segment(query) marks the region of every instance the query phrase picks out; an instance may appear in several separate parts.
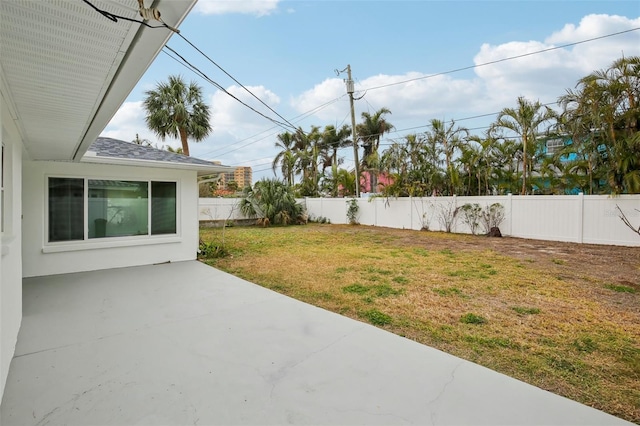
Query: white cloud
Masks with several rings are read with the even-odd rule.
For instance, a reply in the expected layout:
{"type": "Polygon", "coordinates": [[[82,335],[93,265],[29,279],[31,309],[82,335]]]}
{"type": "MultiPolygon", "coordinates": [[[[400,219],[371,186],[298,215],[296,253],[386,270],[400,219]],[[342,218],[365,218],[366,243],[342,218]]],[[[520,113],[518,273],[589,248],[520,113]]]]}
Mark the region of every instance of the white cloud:
{"type": "MultiPolygon", "coordinates": [[[[399,75],[376,75],[360,81],[355,86],[355,96],[356,121],[360,121],[362,111],[374,112],[385,106],[393,113],[389,120],[399,129],[411,122],[425,124],[431,118],[453,118],[461,113],[461,104],[467,112],[485,106],[476,101],[479,97],[481,88],[477,80],[454,79],[450,76],[438,76],[430,77],[425,74],[414,72],[399,75]],[[409,80],[414,80],[407,83],[397,84],[409,80]]],[[[311,111],[314,107],[328,103],[337,98],[341,99],[312,114],[308,121],[319,120],[323,122],[344,119],[345,123],[350,123],[349,112],[349,104],[344,83],[341,79],[336,78],[327,80],[291,100],[292,106],[300,113],[311,111]]]]}
{"type": "MultiPolygon", "coordinates": [[[[248,132],[252,132],[255,128],[263,129],[268,121],[234,99],[221,91],[216,91],[211,99],[211,112],[212,112],[214,128],[227,130],[235,134],[244,134],[248,132]]],[[[248,105],[267,116],[277,118],[277,116],[263,105],[246,91],[240,87],[234,85],[226,88],[229,93],[248,105]]],[[[246,86],[253,94],[275,110],[280,101],[278,96],[263,86],[246,86]]]]}
{"type": "Polygon", "coordinates": [[[163,144],[155,134],[147,128],[145,121],[145,114],[142,101],[125,102],[114,116],[107,127],[101,134],[101,136],[114,138],[126,141],[131,141],[135,139],[137,134],[140,139],[146,139],[155,144],[161,145],[163,144]]]}
{"type": "MultiPolygon", "coordinates": [[[[448,120],[495,112],[505,107],[513,106],[517,97],[522,96],[543,102],[553,102],[569,88],[574,87],[578,79],[595,70],[605,68],[622,55],[640,55],[640,35],[637,31],[506,61],[464,72],[429,77],[427,73],[440,73],[448,69],[434,69],[421,72],[410,71],[395,75],[375,75],[362,78],[356,82],[356,97],[364,96],[356,102],[356,120],[360,122],[360,113],[367,110],[372,112],[386,106],[393,112],[389,119],[399,130],[427,124],[433,118],[448,120]],[[403,84],[393,83],[413,80],[403,84]]],[[[255,169],[270,169],[270,163],[275,154],[274,144],[277,134],[284,131],[219,91],[211,96],[213,134],[205,142],[190,144],[192,156],[208,159],[218,159],[229,165],[251,165],[255,169]]],[[[474,58],[468,59],[477,65],[640,27],[640,18],[631,19],[619,16],[588,15],[577,24],[568,24],[541,40],[510,41],[498,45],[482,44],[474,58]]],[[[350,123],[348,98],[343,78],[331,78],[323,81],[301,93],[291,95],[286,105],[282,105],[281,98],[264,86],[253,86],[248,88],[275,109],[284,112],[289,107],[299,114],[311,112],[309,116],[293,123],[307,129],[312,125],[318,125],[350,123]]],[[[131,141],[137,132],[142,137],[158,143],[153,133],[147,130],[141,101],[124,103],[103,135],[131,141]]],[[[232,86],[227,90],[265,114],[275,118],[274,114],[237,86],[232,86]]],[[[232,5],[239,2],[209,2],[201,0],[198,7],[209,8],[212,14],[215,6],[232,5]]],[[[422,129],[400,131],[391,137],[399,137],[422,129]]],[[[465,121],[461,125],[474,127],[477,122],[465,121]]],[[[491,121],[492,117],[487,118],[476,124],[481,126],[491,121]]],[[[254,176],[272,175],[269,170],[254,176]]],[[[288,119],[295,113],[286,113],[288,119]]],[[[176,140],[171,146],[180,146],[176,140]]],[[[245,2],[264,4],[269,2],[245,2]]],[[[277,2],[270,2],[275,8],[277,2]]]]}
{"type": "Polygon", "coordinates": [[[277,10],[277,7],[280,0],[203,0],[199,0],[195,8],[197,12],[207,15],[216,15],[233,13],[252,14],[259,16],[268,15],[277,10]]]}
{"type": "MultiPolygon", "coordinates": [[[[277,126],[221,91],[216,91],[210,99],[213,133],[207,140],[202,143],[190,145],[191,154],[197,157],[214,160],[222,160],[225,165],[257,165],[273,147],[275,139],[275,135],[284,131],[279,127],[269,130],[264,130],[277,126]]],[[[280,120],[276,115],[243,89],[235,85],[225,89],[231,94],[265,115],[280,120]]],[[[262,86],[246,86],[251,92],[276,111],[281,99],[273,92],[262,86]]],[[[269,152],[266,157],[269,162],[273,157],[269,152]]]]}
{"type": "MultiPolygon", "coordinates": [[[[628,56],[640,54],[640,38],[637,33],[627,33],[621,35],[604,38],[594,41],[561,48],[476,68],[476,73],[485,83],[487,96],[493,103],[507,105],[513,103],[517,96],[524,96],[544,102],[553,102],[568,89],[574,87],[578,79],[598,69],[606,68],[624,53],[628,56]]],[[[534,52],[549,49],[639,27],[640,19],[630,19],[618,16],[600,15],[588,15],[582,19],[579,25],[567,24],[559,31],[552,34],[543,41],[510,42],[495,46],[484,43],[474,60],[477,65],[534,52]]]]}
{"type": "MultiPolygon", "coordinates": [[[[640,20],[608,15],[590,15],[583,18],[578,26],[570,24],[543,40],[513,41],[497,45],[483,44],[473,60],[476,65],[492,62],[496,63],[475,68],[475,76],[469,72],[432,76],[423,73],[409,72],[399,75],[377,75],[366,78],[356,83],[356,90],[369,89],[362,100],[356,102],[357,121],[362,110],[376,111],[384,106],[392,111],[391,121],[399,129],[405,123],[424,124],[434,117],[447,120],[494,112],[513,105],[518,95],[545,103],[554,102],[569,88],[574,87],[578,79],[597,69],[605,68],[624,53],[628,56],[640,54],[640,38],[637,32],[629,33],[563,48],[554,49],[559,46],[630,29],[640,27],[640,20]],[[544,53],[525,55],[547,49],[552,49],[544,53]],[[504,58],[523,56],[517,59],[502,61],[504,58]]],[[[346,91],[343,79],[335,78],[325,80],[291,100],[292,105],[299,113],[304,113],[344,95],[346,91]]],[[[308,122],[339,120],[348,113],[348,98],[344,98],[317,111],[309,118],[308,122]]],[[[448,70],[438,69],[433,72],[443,72],[448,70]]]]}
{"type": "MultiPolygon", "coordinates": [[[[546,43],[559,44],[567,44],[601,36],[603,35],[615,33],[638,27],[640,24],[640,18],[632,19],[616,15],[592,14],[582,18],[580,23],[577,27],[573,24],[567,24],[559,31],[555,32],[545,40],[546,43]]],[[[613,39],[613,44],[620,40],[617,37],[613,39]]],[[[631,40],[639,40],[637,36],[632,36],[631,40]]]]}

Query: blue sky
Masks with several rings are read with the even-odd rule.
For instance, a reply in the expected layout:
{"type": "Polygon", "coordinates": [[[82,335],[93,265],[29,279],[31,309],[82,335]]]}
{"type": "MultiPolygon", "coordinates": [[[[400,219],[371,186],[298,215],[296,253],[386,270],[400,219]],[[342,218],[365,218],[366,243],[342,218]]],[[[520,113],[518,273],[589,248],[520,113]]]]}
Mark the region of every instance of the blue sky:
{"type": "MultiPolygon", "coordinates": [[[[438,73],[640,27],[640,2],[635,0],[583,1],[364,1],[314,1],[240,0],[224,1],[200,0],[180,27],[181,33],[223,68],[281,115],[306,130],[313,126],[350,124],[348,101],[342,75],[338,77],[333,71],[351,65],[358,95],[364,95],[356,104],[356,122],[362,111],[374,112],[384,106],[392,111],[388,119],[397,128],[385,141],[399,140],[408,133],[424,131],[430,119],[456,120],[462,127],[481,128],[491,122],[493,117],[463,120],[468,117],[496,112],[515,103],[517,97],[522,96],[545,103],[553,102],[580,78],[594,70],[604,68],[621,56],[640,55],[640,30],[595,41],[470,70],[428,78],[423,77],[438,73]],[[336,99],[330,104],[301,120],[294,118],[336,99]],[[370,90],[366,89],[418,78],[412,82],[370,90]]],[[[137,134],[159,145],[181,146],[178,141],[161,141],[145,127],[142,104],[145,92],[172,74],[180,74],[204,87],[205,101],[211,106],[213,134],[201,143],[190,143],[191,155],[235,166],[248,165],[254,168],[254,180],[273,176],[271,162],[277,151],[274,147],[276,135],[284,130],[241,105],[161,52],[102,135],[132,140],[137,134]]],[[[265,114],[277,118],[220,71],[174,35],[168,44],[223,87],[265,114]]],[[[341,151],[345,167],[352,167],[352,149],[341,151]]]]}

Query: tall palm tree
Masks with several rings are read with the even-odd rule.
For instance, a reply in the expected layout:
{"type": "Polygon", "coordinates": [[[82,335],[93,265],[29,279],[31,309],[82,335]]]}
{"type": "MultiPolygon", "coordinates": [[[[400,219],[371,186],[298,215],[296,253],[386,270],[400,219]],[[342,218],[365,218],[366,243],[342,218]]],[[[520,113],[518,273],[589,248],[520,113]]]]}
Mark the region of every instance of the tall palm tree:
{"type": "Polygon", "coordinates": [[[394,127],[391,123],[386,120],[385,115],[392,113],[389,109],[383,107],[372,115],[367,112],[362,112],[362,122],[356,126],[358,137],[362,142],[364,150],[362,162],[364,169],[368,171],[370,178],[371,192],[377,192],[377,166],[379,163],[379,158],[378,151],[381,139],[384,134],[390,132],[394,127]]]}
{"type": "Polygon", "coordinates": [[[517,108],[505,108],[499,113],[496,121],[493,125],[494,128],[508,129],[516,134],[521,138],[523,146],[522,154],[523,170],[523,174],[521,194],[524,195],[527,191],[527,172],[531,168],[528,159],[529,150],[535,146],[536,139],[541,132],[540,128],[543,124],[551,121],[556,116],[555,112],[548,107],[543,105],[538,101],[532,102],[521,96],[517,100],[517,108]]]}
{"type": "Polygon", "coordinates": [[[322,136],[319,126],[312,126],[309,132],[305,132],[299,127],[294,135],[296,155],[296,163],[295,170],[302,175],[301,188],[301,195],[308,196],[317,196],[319,193],[319,163],[322,156],[321,142],[322,136]]]}
{"type": "Polygon", "coordinates": [[[440,148],[441,153],[445,156],[446,174],[448,181],[448,189],[449,195],[454,195],[454,188],[457,183],[457,175],[456,171],[453,167],[453,160],[456,150],[458,150],[462,142],[461,136],[468,136],[468,130],[463,127],[455,126],[453,119],[447,127],[443,120],[433,119],[430,122],[431,130],[426,132],[427,139],[440,148]]]}
{"type": "Polygon", "coordinates": [[[589,174],[589,191],[594,191],[597,186],[615,193],[630,192],[640,192],[640,137],[638,132],[640,121],[640,56],[619,58],[609,68],[595,71],[579,80],[575,88],[559,98],[559,103],[563,110],[559,129],[572,137],[572,145],[564,148],[571,149],[583,164],[574,170],[589,174]]]}
{"type": "Polygon", "coordinates": [[[293,186],[294,182],[295,167],[296,163],[295,142],[294,136],[290,132],[286,132],[277,135],[277,140],[274,147],[281,149],[272,162],[272,168],[275,175],[276,169],[280,164],[280,169],[287,185],[293,186]]]}
{"type": "Polygon", "coordinates": [[[483,171],[481,165],[482,154],[481,147],[481,142],[477,136],[475,136],[468,138],[468,143],[461,146],[461,152],[457,161],[463,169],[466,175],[466,186],[464,189],[463,195],[472,195],[477,189],[477,195],[481,196],[482,178],[483,171]]]}
{"type": "Polygon", "coordinates": [[[202,99],[202,89],[194,81],[187,85],[180,75],[169,76],[168,82],[159,82],[154,90],[147,91],[144,106],[146,113],[146,122],[150,130],[154,131],[163,142],[167,136],[181,140],[184,155],[189,155],[188,139],[192,139],[198,142],[204,140],[212,130],[210,123],[210,113],[209,108],[202,99]]]}
{"type": "Polygon", "coordinates": [[[518,184],[521,174],[519,168],[522,157],[522,144],[512,139],[498,138],[494,147],[495,153],[493,160],[493,166],[494,184],[500,193],[506,193],[504,192],[515,193],[518,191],[518,184]]]}
{"type": "Polygon", "coordinates": [[[351,146],[351,127],[345,124],[339,129],[332,125],[326,125],[322,134],[322,140],[321,142],[323,151],[326,151],[327,160],[323,166],[324,169],[335,165],[339,165],[339,162],[337,154],[339,149],[344,147],[351,146]]]}

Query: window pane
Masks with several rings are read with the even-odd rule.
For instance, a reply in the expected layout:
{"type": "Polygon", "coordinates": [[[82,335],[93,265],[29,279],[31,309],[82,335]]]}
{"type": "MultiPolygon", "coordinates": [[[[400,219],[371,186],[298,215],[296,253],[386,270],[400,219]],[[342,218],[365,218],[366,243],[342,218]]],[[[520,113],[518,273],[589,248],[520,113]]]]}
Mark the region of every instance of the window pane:
{"type": "Polygon", "coordinates": [[[176,234],[176,182],[151,182],[152,189],[151,192],[152,198],[151,223],[152,228],[151,235],[166,234],[176,234]]]}
{"type": "Polygon", "coordinates": [[[50,242],[78,240],[83,240],[84,236],[84,179],[56,178],[49,178],[49,219],[48,223],[49,227],[48,234],[50,242]]]}
{"type": "Polygon", "coordinates": [[[89,180],[88,204],[89,238],[97,238],[121,236],[148,235],[148,183],[135,181],[105,180],[89,180]]]}

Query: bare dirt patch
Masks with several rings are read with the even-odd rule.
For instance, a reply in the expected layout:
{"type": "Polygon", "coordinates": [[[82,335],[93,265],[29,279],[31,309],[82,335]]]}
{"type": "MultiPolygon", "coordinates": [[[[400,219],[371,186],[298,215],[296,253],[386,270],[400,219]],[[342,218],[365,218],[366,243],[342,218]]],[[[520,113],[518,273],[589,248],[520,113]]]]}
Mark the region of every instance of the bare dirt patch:
{"type": "Polygon", "coordinates": [[[553,271],[559,278],[581,284],[585,290],[596,292],[599,300],[608,300],[614,306],[619,306],[640,314],[640,305],[626,296],[624,291],[612,291],[601,286],[602,282],[613,287],[618,286],[628,287],[640,294],[640,247],[634,247],[584,244],[567,242],[535,240],[509,237],[493,238],[482,236],[457,235],[429,232],[422,232],[418,235],[404,236],[395,229],[377,228],[376,231],[392,236],[397,235],[401,238],[398,243],[412,246],[419,242],[430,249],[448,249],[454,251],[481,252],[488,250],[528,263],[533,267],[553,271]]]}

